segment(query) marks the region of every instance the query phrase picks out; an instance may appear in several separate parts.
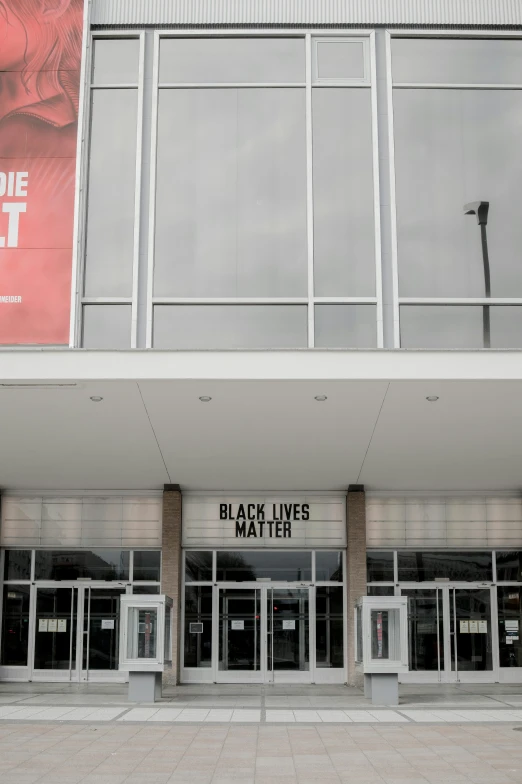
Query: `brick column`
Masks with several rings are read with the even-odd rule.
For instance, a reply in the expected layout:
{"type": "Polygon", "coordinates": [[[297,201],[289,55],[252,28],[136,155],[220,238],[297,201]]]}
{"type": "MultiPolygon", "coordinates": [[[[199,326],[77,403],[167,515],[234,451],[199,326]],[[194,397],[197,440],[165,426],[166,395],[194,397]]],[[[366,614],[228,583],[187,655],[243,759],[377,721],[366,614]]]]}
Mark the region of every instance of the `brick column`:
{"type": "Polygon", "coordinates": [[[171,484],[164,485],[162,519],[162,573],[161,592],[173,599],[172,648],[172,668],[164,670],[163,683],[173,685],[179,683],[180,671],[180,639],[181,631],[180,627],[181,593],[181,547],[182,525],[182,498],[179,485],[171,484]]]}
{"type": "Polygon", "coordinates": [[[355,672],[354,627],[354,609],[357,599],[366,594],[367,589],[366,564],[366,513],[364,485],[350,485],[347,494],[347,624],[348,684],[354,686],[362,686],[362,675],[355,672]]]}

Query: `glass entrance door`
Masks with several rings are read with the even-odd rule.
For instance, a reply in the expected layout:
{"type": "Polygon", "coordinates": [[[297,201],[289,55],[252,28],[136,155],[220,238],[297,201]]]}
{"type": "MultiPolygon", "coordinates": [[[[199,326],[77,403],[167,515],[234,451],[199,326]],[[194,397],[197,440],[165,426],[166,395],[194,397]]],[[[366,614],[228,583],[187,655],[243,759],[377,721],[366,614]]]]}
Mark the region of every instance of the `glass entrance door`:
{"type": "Polygon", "coordinates": [[[267,664],[266,681],[271,682],[295,680],[306,682],[310,680],[309,633],[309,589],[279,588],[267,588],[266,606],[267,620],[267,664]]]}
{"type": "Polygon", "coordinates": [[[445,587],[401,588],[401,595],[409,597],[408,610],[409,644],[409,673],[403,678],[404,682],[426,681],[431,682],[492,682],[497,679],[493,654],[493,643],[491,587],[443,586],[445,587]]]}
{"type": "Polygon", "coordinates": [[[109,678],[119,671],[119,638],[120,596],[126,592],[124,588],[93,587],[87,586],[84,588],[83,611],[82,680],[86,681],[94,678],[98,680],[104,676],[109,678]]]}
{"type": "Polygon", "coordinates": [[[409,654],[410,672],[420,673],[426,681],[441,681],[444,673],[445,660],[444,653],[444,619],[442,590],[437,588],[429,589],[403,589],[401,593],[409,598],[408,610],[409,654]]]}
{"type": "Polygon", "coordinates": [[[449,588],[449,608],[451,647],[451,680],[458,682],[492,680],[493,662],[492,647],[491,601],[491,589],[487,588],[449,588]]]}
{"type": "Polygon", "coordinates": [[[310,682],[310,653],[309,588],[273,587],[242,587],[220,587],[218,593],[218,623],[217,627],[218,659],[215,678],[217,682],[310,682]]]}
{"type": "Polygon", "coordinates": [[[262,663],[261,588],[240,588],[223,588],[219,590],[219,612],[218,621],[219,651],[217,680],[222,682],[241,681],[263,682],[262,663]]]}
{"type": "Polygon", "coordinates": [[[33,676],[35,680],[75,680],[77,649],[77,624],[78,590],[73,587],[56,587],[36,587],[36,619],[35,617],[33,676]]]}

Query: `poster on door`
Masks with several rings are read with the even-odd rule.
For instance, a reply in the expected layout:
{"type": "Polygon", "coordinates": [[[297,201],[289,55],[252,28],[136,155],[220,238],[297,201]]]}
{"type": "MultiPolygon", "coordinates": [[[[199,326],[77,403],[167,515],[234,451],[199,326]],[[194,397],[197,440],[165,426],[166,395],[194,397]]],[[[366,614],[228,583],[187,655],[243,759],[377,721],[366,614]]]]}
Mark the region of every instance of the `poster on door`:
{"type": "Polygon", "coordinates": [[[0,344],[68,344],[70,312],[77,136],[84,0],[0,0],[0,344]]]}

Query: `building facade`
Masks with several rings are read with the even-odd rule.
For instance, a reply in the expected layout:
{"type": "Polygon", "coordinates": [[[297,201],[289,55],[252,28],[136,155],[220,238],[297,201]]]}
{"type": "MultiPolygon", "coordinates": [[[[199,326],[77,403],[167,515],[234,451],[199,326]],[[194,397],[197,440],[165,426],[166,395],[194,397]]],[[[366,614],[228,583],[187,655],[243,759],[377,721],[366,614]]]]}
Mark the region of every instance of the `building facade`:
{"type": "Polygon", "coordinates": [[[49,12],[3,0],[0,37],[9,42],[0,58],[0,111],[0,578],[0,678],[5,680],[124,681],[118,665],[120,595],[165,593],[174,599],[173,661],[164,678],[171,683],[355,683],[353,610],[361,594],[409,596],[409,671],[404,682],[522,682],[522,493],[521,489],[522,287],[520,197],[522,193],[522,7],[509,0],[476,0],[451,9],[441,0],[260,2],[149,0],[69,0],[49,12]]]}

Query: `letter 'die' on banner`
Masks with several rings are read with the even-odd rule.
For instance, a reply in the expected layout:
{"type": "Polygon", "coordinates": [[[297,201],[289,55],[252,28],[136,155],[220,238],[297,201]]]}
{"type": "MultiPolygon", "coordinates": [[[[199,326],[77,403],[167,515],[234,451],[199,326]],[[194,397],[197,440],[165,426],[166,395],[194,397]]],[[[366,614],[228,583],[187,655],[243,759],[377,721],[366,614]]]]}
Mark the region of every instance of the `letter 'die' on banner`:
{"type": "Polygon", "coordinates": [[[77,133],[83,22],[83,0],[0,0],[0,344],[68,344],[69,337],[77,133]]]}

